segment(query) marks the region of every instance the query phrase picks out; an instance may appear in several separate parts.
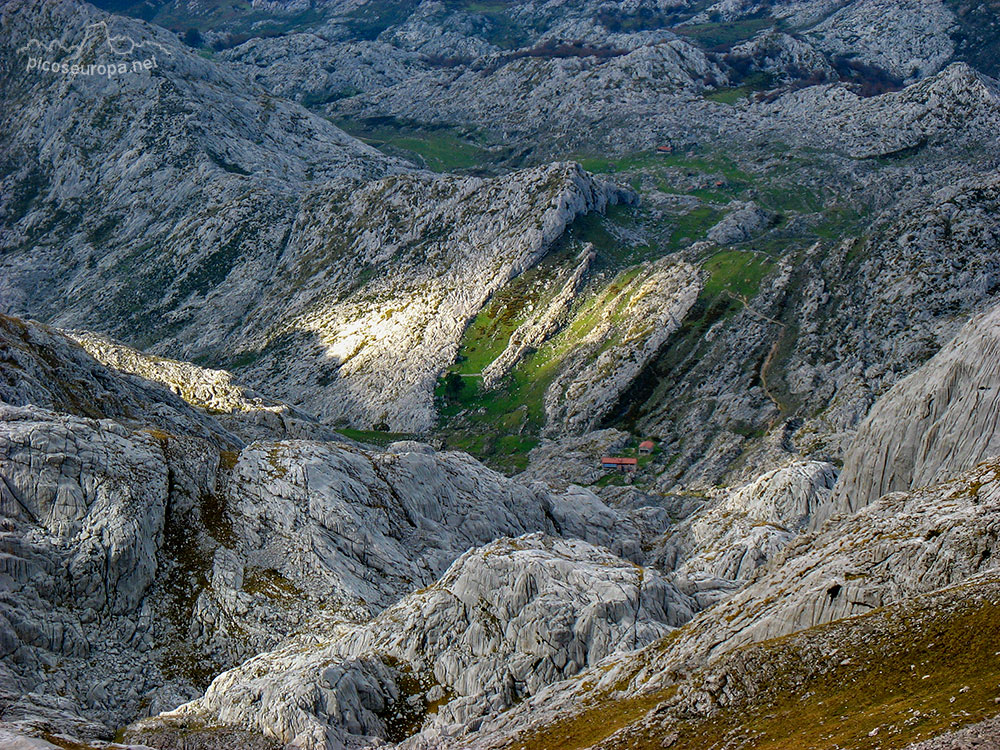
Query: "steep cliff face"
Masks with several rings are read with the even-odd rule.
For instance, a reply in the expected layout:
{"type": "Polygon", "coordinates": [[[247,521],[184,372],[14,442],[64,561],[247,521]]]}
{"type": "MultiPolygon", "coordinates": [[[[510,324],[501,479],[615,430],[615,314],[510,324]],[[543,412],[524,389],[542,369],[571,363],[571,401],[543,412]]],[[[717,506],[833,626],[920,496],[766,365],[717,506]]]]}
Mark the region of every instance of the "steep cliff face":
{"type": "Polygon", "coordinates": [[[997,539],[992,527],[997,509],[997,462],[992,459],[949,482],[905,494],[892,493],[858,514],[825,526],[815,535],[803,535],[770,564],[767,573],[713,612],[713,632],[701,641],[728,650],[748,642],[763,640],[868,611],[913,595],[956,584],[994,567],[997,539]]]}
{"type": "Polygon", "coordinates": [[[861,426],[845,457],[845,466],[830,512],[853,512],[869,504],[888,492],[908,490],[933,484],[1000,453],[998,402],[1000,398],[1000,309],[995,308],[967,323],[949,344],[918,370],[895,385],[874,406],[861,426]]]}
{"type": "MultiPolygon", "coordinates": [[[[676,691],[653,692],[644,703],[657,705],[639,721],[620,728],[594,747],[611,750],[662,745],[693,750],[710,741],[749,750],[765,737],[772,742],[870,748],[877,736],[906,748],[950,748],[989,746],[996,741],[997,721],[991,706],[996,672],[991,668],[982,671],[976,666],[988,661],[1000,635],[991,620],[996,616],[997,574],[989,571],[960,585],[907,599],[871,612],[751,646],[726,655],[690,676],[676,691]],[[953,729],[964,720],[974,723],[961,731],[953,729]],[[872,653],[878,654],[876,667],[872,668],[872,653]],[[846,707],[852,720],[844,720],[846,707]]],[[[541,737],[565,737],[566,724],[541,737]]],[[[524,739],[530,744],[537,735],[529,732],[524,739]]]]}

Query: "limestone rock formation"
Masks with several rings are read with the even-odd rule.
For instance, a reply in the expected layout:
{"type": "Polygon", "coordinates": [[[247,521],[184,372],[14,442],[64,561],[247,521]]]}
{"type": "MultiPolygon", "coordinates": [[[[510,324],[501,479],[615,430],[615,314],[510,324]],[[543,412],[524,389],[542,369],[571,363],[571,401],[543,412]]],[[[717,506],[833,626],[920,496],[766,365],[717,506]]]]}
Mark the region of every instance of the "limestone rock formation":
{"type": "Polygon", "coordinates": [[[721,245],[729,245],[744,242],[761,233],[776,222],[777,218],[772,212],[766,211],[751,203],[736,203],[730,205],[730,211],[725,218],[709,230],[706,234],[707,239],[721,245]]]}
{"type": "Polygon", "coordinates": [[[1000,453],[1000,406],[1000,308],[995,308],[967,323],[950,343],[918,370],[895,385],[872,407],[845,456],[845,466],[830,512],[852,512],[869,504],[884,494],[931,485],[1000,453]]]}
{"type": "Polygon", "coordinates": [[[309,415],[284,403],[268,398],[236,382],[230,372],[199,367],[192,364],[147,354],[102,336],[86,332],[75,334],[69,331],[69,336],[101,363],[120,372],[132,374],[164,385],[188,403],[207,412],[246,442],[266,438],[299,438],[344,439],[309,415]]]}
{"type": "MultiPolygon", "coordinates": [[[[540,486],[529,489],[487,469],[464,454],[438,454],[424,444],[400,441],[381,454],[346,443],[297,441],[255,442],[246,448],[209,415],[188,404],[163,385],[101,365],[72,339],[42,325],[3,317],[4,404],[0,408],[0,496],[7,577],[0,598],[3,656],[0,685],[0,717],[30,732],[69,732],[71,736],[101,739],[129,718],[170,708],[195,695],[205,675],[272,646],[309,620],[317,633],[333,634],[382,610],[415,589],[432,583],[468,548],[488,543],[500,535],[539,531],[590,539],[635,557],[641,556],[643,527],[607,507],[591,492],[577,489],[562,497],[540,486]]],[[[183,363],[158,362],[89,339],[104,355],[172,384],[194,401],[204,401],[205,371],[183,363]]],[[[237,407],[252,397],[223,378],[218,385],[237,407]]],[[[685,596],[667,587],[676,596],[681,618],[694,611],[685,596]]]]}
{"type": "Polygon", "coordinates": [[[553,164],[494,179],[420,175],[388,178],[364,184],[349,180],[333,183],[307,197],[304,214],[293,229],[268,296],[266,333],[255,344],[261,348],[254,364],[245,370],[245,377],[330,422],[341,420],[365,428],[384,422],[397,431],[427,430],[434,424],[433,390],[441,373],[455,359],[464,328],[496,290],[540,260],[575,217],[633,198],[631,192],[592,178],[574,164],[553,164]]]}
{"type": "Polygon", "coordinates": [[[482,374],[484,388],[490,388],[496,386],[521,358],[531,349],[537,349],[566,323],[572,304],[581,290],[586,275],[595,257],[593,246],[588,244],[583,248],[578,259],[579,262],[564,281],[560,290],[547,306],[523,323],[511,335],[505,350],[485,368],[482,374]]]}
{"type": "Polygon", "coordinates": [[[607,296],[596,304],[601,319],[583,339],[544,396],[548,429],[580,433],[592,431],[642,369],[678,327],[698,296],[703,282],[697,269],[689,265],[665,261],[638,268],[621,281],[620,289],[612,286],[607,296]]]}
{"type": "Polygon", "coordinates": [[[684,578],[703,577],[735,581],[751,580],[758,568],[774,558],[805,529],[811,519],[829,503],[836,476],[833,465],[819,462],[799,462],[764,473],[746,485],[736,488],[710,501],[708,507],[677,523],[655,542],[654,563],[662,569],[675,570],[684,578]]]}
{"type": "Polygon", "coordinates": [[[111,420],[95,420],[56,414],[31,407],[1,407],[0,474],[7,576],[3,595],[4,667],[2,686],[5,721],[21,720],[54,731],[69,731],[78,736],[106,737],[124,718],[145,710],[156,710],[196,693],[188,676],[170,675],[166,657],[169,641],[158,638],[171,628],[160,620],[169,603],[150,594],[169,568],[162,554],[171,532],[167,519],[212,487],[219,464],[219,449],[196,438],[175,442],[157,429],[133,430],[111,420]]]}
{"type": "Polygon", "coordinates": [[[692,617],[693,603],[655,572],[621,560],[583,542],[564,541],[536,534],[498,541],[462,555],[436,584],[405,598],[368,623],[324,641],[306,635],[218,677],[201,699],[135,727],[127,736],[139,740],[166,724],[193,727],[223,724],[255,729],[265,736],[311,750],[324,750],[354,742],[349,735],[403,740],[407,725],[422,731],[404,746],[430,746],[475,727],[487,716],[502,711],[551,682],[571,676],[608,655],[649,644],[692,617]]]}
{"type": "Polygon", "coordinates": [[[0,12],[0,746],[160,750],[414,750],[510,748],[902,747],[939,734],[933,748],[994,736],[1000,648],[1000,384],[1000,163],[997,4],[954,0],[526,0],[511,3],[422,0],[253,0],[252,7],[188,0],[9,0],[0,12]],[[636,452],[635,476],[606,473],[599,458],[636,452]],[[124,63],[122,74],[90,75],[71,65],[124,63]]]}
{"type": "MultiPolygon", "coordinates": [[[[648,698],[638,720],[598,723],[594,741],[599,748],[626,748],[640,737],[658,737],[669,746],[695,727],[713,724],[728,704],[741,712],[717,727],[747,727],[741,716],[769,711],[768,697],[787,691],[796,705],[809,695],[809,681],[838,668],[850,671],[852,683],[871,676],[872,643],[878,643],[879,654],[902,653],[906,675],[912,662],[936,644],[932,634],[948,628],[960,640],[947,658],[960,658],[965,649],[977,649],[985,631],[962,620],[971,608],[988,620],[996,597],[998,539],[995,516],[1000,508],[1000,463],[993,458],[949,482],[908,493],[891,493],[853,515],[837,517],[816,534],[804,534],[761,569],[746,587],[695,618],[675,636],[636,653],[609,659],[580,678],[557,683],[497,718],[484,721],[473,741],[457,736],[444,747],[494,748],[538,735],[558,738],[560,729],[584,719],[590,710],[609,717],[637,699],[648,698]],[[782,674],[787,683],[776,683],[774,674],[782,674]]],[[[738,731],[733,746],[751,747],[744,732],[738,731]]],[[[885,701],[899,700],[899,692],[888,691],[885,701]]],[[[945,670],[948,664],[936,661],[932,669],[945,670]]]]}
{"type": "Polygon", "coordinates": [[[747,112],[765,128],[786,133],[796,129],[801,137],[825,148],[835,144],[857,158],[871,158],[898,154],[920,149],[929,144],[945,142],[949,144],[978,139],[997,120],[1000,91],[996,82],[979,74],[964,63],[954,63],[936,75],[900,91],[887,93],[883,96],[865,98],[840,85],[815,86],[786,94],[773,102],[758,103],[747,112]],[[824,120],[815,127],[805,127],[806,121],[820,111],[824,112],[824,120]]]}

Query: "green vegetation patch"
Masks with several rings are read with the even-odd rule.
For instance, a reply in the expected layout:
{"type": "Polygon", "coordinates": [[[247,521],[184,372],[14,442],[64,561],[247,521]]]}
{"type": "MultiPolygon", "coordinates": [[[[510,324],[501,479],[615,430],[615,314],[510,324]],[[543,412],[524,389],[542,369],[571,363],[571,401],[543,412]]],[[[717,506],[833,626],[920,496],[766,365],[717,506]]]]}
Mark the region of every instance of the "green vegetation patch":
{"type": "Polygon", "coordinates": [[[737,84],[729,87],[716,89],[705,94],[705,98],[711,101],[730,105],[748,97],[757,92],[770,90],[775,85],[774,76],[758,72],[742,77],[737,84]]]}
{"type": "MultiPolygon", "coordinates": [[[[540,263],[510,282],[491,299],[467,328],[461,343],[455,366],[449,372],[459,375],[478,375],[503,352],[510,340],[511,334],[535,312],[549,304],[562,288],[562,275],[576,262],[571,248],[566,246],[551,253],[540,263]]],[[[459,383],[452,377],[448,394],[460,395],[459,383]]],[[[475,385],[475,381],[470,380],[466,385],[475,385]]]]}
{"type": "Polygon", "coordinates": [[[407,440],[420,440],[419,436],[412,433],[404,433],[379,430],[367,430],[348,428],[339,428],[335,431],[348,438],[360,442],[380,446],[385,446],[395,442],[407,440]]]}
{"type": "Polygon", "coordinates": [[[748,299],[756,295],[763,279],[773,266],[773,260],[761,254],[745,251],[730,250],[717,253],[706,260],[702,267],[708,272],[709,276],[702,291],[702,298],[707,301],[713,300],[721,294],[730,293],[748,299]]]}
{"type": "Polygon", "coordinates": [[[670,248],[676,251],[696,241],[704,238],[706,234],[722,217],[722,213],[716,209],[702,205],[676,218],[676,226],[670,238],[670,248]]]}
{"type": "Polygon", "coordinates": [[[688,37],[704,48],[714,51],[726,51],[738,43],[750,39],[761,31],[776,25],[775,19],[767,16],[756,18],[749,18],[728,22],[713,22],[702,24],[679,26],[672,29],[677,33],[688,37]]]}
{"type": "MultiPolygon", "coordinates": [[[[615,175],[620,182],[627,182],[640,192],[658,191],[664,193],[697,197],[706,206],[720,211],[733,200],[752,201],[764,208],[782,215],[789,213],[808,214],[831,212],[843,214],[850,209],[839,203],[829,210],[827,205],[837,194],[837,186],[824,184],[803,184],[803,175],[825,170],[824,155],[805,149],[792,151],[783,143],[760,144],[757,151],[752,149],[738,159],[731,153],[695,143],[666,143],[662,146],[673,148],[670,152],[649,150],[613,157],[589,153],[577,153],[571,157],[592,173],[615,175]]],[[[756,84],[743,84],[737,89],[722,89],[706,94],[707,98],[726,101],[756,89],[756,84]]]]}
{"type": "Polygon", "coordinates": [[[608,208],[604,214],[593,212],[577,218],[570,226],[561,242],[563,246],[587,243],[592,244],[597,256],[595,268],[620,270],[648,260],[655,260],[664,254],[663,250],[651,241],[623,241],[622,237],[639,235],[643,233],[642,222],[635,208],[622,204],[617,204],[608,208]]]}
{"type": "Polygon", "coordinates": [[[632,185],[638,190],[643,184],[642,177],[650,178],[656,189],[664,193],[693,195],[709,202],[725,204],[736,198],[747,199],[756,189],[760,178],[752,175],[739,166],[731,156],[722,152],[706,152],[696,145],[679,145],[671,152],[648,151],[636,152],[618,157],[610,157],[579,153],[573,157],[588,171],[601,174],[615,174],[632,178],[632,185]]]}
{"type": "MultiPolygon", "coordinates": [[[[544,400],[546,392],[560,372],[567,356],[577,348],[605,315],[619,316],[629,297],[623,293],[641,272],[641,267],[624,265],[636,253],[640,256],[651,248],[622,249],[600,223],[604,219],[591,215],[573,225],[570,238],[539,265],[511,282],[492,299],[467,329],[456,363],[441,379],[435,393],[441,418],[439,431],[447,447],[466,451],[502,471],[517,471],[526,467],[528,451],[538,444],[538,437],[545,423],[544,400]],[[562,329],[535,350],[530,350],[497,387],[484,389],[480,373],[506,349],[514,330],[532,316],[547,308],[576,264],[582,238],[597,239],[598,257],[591,266],[605,270],[592,285],[584,290],[567,314],[562,329]]],[[[596,356],[604,349],[595,349],[590,356],[596,356]]]]}
{"type": "Polygon", "coordinates": [[[424,136],[405,136],[396,138],[390,142],[393,146],[416,154],[429,169],[438,172],[447,172],[475,167],[485,161],[487,152],[482,148],[459,138],[452,133],[429,133],[424,136]]]}
{"type": "Polygon", "coordinates": [[[864,231],[866,215],[851,207],[837,205],[825,212],[823,220],[812,229],[816,235],[824,239],[832,241],[838,241],[846,237],[857,236],[864,231]]]}
{"type": "Polygon", "coordinates": [[[705,94],[705,99],[719,103],[732,105],[739,101],[748,97],[754,89],[744,86],[717,89],[705,94]]]}
{"type": "Polygon", "coordinates": [[[502,154],[492,152],[486,147],[484,139],[475,134],[455,128],[441,127],[425,127],[415,124],[404,123],[394,118],[373,118],[361,122],[348,119],[334,121],[337,126],[366,143],[392,156],[403,156],[437,172],[450,172],[474,169],[492,164],[499,160],[502,154]]]}

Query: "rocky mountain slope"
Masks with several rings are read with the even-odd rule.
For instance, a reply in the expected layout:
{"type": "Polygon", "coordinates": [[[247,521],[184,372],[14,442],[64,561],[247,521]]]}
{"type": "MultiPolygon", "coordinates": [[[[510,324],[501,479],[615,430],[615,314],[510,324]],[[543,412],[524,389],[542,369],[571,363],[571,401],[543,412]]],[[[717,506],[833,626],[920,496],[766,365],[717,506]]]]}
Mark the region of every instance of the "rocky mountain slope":
{"type": "Polygon", "coordinates": [[[996,434],[997,418],[995,411],[997,379],[993,371],[997,361],[998,309],[993,309],[967,323],[954,339],[919,370],[897,384],[881,399],[860,427],[845,460],[851,470],[842,477],[832,509],[847,511],[857,510],[887,493],[930,485],[959,469],[970,467],[1000,452],[996,434]]]}
{"type": "MultiPolygon", "coordinates": [[[[268,748],[274,742],[317,748],[402,741],[413,747],[490,743],[555,731],[602,705],[653,707],[653,724],[639,714],[605,746],[639,737],[701,736],[717,711],[732,710],[772,684],[744,687],[748,655],[732,662],[743,644],[768,646],[772,639],[890,606],[968,615],[969,593],[950,599],[952,587],[964,584],[982,598],[996,551],[991,549],[997,468],[990,460],[955,480],[907,494],[890,494],[851,515],[834,517],[816,534],[796,534],[831,507],[832,466],[797,464],[719,496],[678,525],[649,507],[614,509],[578,487],[558,496],[538,484],[525,488],[458,454],[439,454],[417,443],[397,443],[382,453],[326,442],[260,440],[246,447],[206,411],[190,406],[162,385],[109,369],[52,328],[4,319],[5,401],[30,397],[49,406],[4,406],[3,507],[10,582],[5,600],[6,729],[98,739],[125,719],[159,711],[196,694],[213,670],[265,651],[216,679],[203,699],[130,728],[125,737],[162,748],[202,739],[268,748]],[[63,374],[46,399],[36,390],[46,367],[63,374]],[[145,411],[113,412],[122,403],[141,399],[145,411]],[[914,597],[937,591],[931,610],[914,597]],[[592,544],[614,546],[629,562],[592,544]],[[730,684],[722,695],[702,686],[730,684]]],[[[941,362],[976,362],[992,316],[975,319],[952,347],[886,396],[873,413],[889,411],[910,382],[933,381],[941,362]]],[[[943,474],[958,472],[982,433],[964,430],[958,449],[930,446],[943,474]]],[[[798,657],[851,643],[858,624],[816,631],[798,657]]],[[[957,382],[956,393],[979,393],[978,380],[957,382]]],[[[828,672],[795,671],[803,687],[828,672]]],[[[850,450],[850,475],[870,456],[850,450]]],[[[168,373],[198,370],[176,362],[168,373]]]]}
{"type": "MultiPolygon", "coordinates": [[[[593,541],[640,559],[646,525],[611,509],[585,490],[555,496],[541,486],[523,487],[458,453],[437,454],[426,445],[403,442],[378,452],[344,443],[268,439],[245,445],[207,411],[187,404],[164,385],[102,366],[70,338],[39,324],[3,317],[2,370],[5,382],[0,459],[5,567],[3,598],[3,721],[34,731],[61,732],[88,739],[106,738],[129,717],[157,712],[195,695],[212,673],[271,647],[297,630],[312,639],[337,636],[439,578],[467,548],[534,531],[593,541]]],[[[559,552],[555,559],[592,559],[594,581],[574,583],[595,602],[591,622],[594,654],[622,646],[626,632],[600,630],[620,626],[620,610],[602,603],[618,579],[605,580],[610,565],[632,580],[650,598],[627,631],[638,645],[690,617],[698,604],[663,578],[646,578],[639,566],[582,542],[559,552]]],[[[81,338],[139,370],[139,360],[95,337],[81,338]]],[[[159,375],[199,371],[188,364],[141,363],[159,375]]],[[[236,409],[228,416],[235,426],[244,420],[259,432],[272,423],[236,409]]],[[[564,561],[558,574],[576,582],[576,568],[564,561]]],[[[566,610],[554,592],[542,600],[566,610]]],[[[545,622],[552,612],[544,607],[532,617],[545,622]]],[[[531,569],[531,555],[512,565],[531,569]]],[[[277,437],[284,437],[286,424],[276,423],[277,437]]],[[[533,679],[551,682],[559,672],[533,679]]]]}
{"type": "MultiPolygon", "coordinates": [[[[543,720],[557,730],[588,693],[630,675],[614,701],[632,701],[630,689],[661,696],[670,682],[697,685],[728,666],[733,650],[970,581],[992,566],[991,535],[997,467],[988,462],[950,483],[906,495],[890,494],[856,514],[832,519],[817,535],[794,535],[830,502],[833,469],[819,464],[788,467],[731,492],[657,540],[648,533],[671,523],[667,516],[607,508],[594,496],[582,515],[579,490],[555,497],[539,485],[525,489],[466,458],[403,442],[378,455],[348,446],[298,441],[239,443],[165,388],[104,368],[69,339],[48,328],[7,319],[8,375],[39,361],[71,374],[62,398],[89,391],[88,375],[126,393],[142,387],[178,414],[166,430],[143,428],[125,418],[99,421],[27,407],[5,407],[4,487],[8,542],[22,588],[8,600],[10,692],[24,691],[2,714],[19,726],[100,738],[101,724],[172,701],[197,687],[198,675],[175,671],[196,653],[220,665],[278,646],[217,678],[202,700],[132,728],[128,737],[164,748],[200,735],[202,726],[233,726],[235,742],[284,742],[320,749],[369,737],[435,747],[474,731],[477,744],[543,720]],[[462,556],[464,547],[533,529],[622,546],[621,552],[670,573],[668,577],[591,545],[536,535],[493,543],[462,556]],[[136,670],[93,682],[103,665],[119,667],[125,657],[136,670]],[[42,662],[62,658],[57,685],[39,676],[42,662]],[[59,543],[70,578],[61,580],[49,549],[59,543]],[[625,657],[613,654],[653,642],[661,644],[625,657]],[[751,579],[737,594],[725,582],[751,579]],[[660,639],[704,610],[676,636],[660,639]],[[567,617],[564,638],[554,626],[567,617]]],[[[685,690],[656,710],[656,716],[705,715],[703,692],[685,690]]],[[[941,450],[943,471],[959,471],[963,451],[941,450]]],[[[950,361],[979,361],[962,335],[950,361]]],[[[641,722],[622,734],[662,733],[662,719],[651,728],[641,722]]],[[[719,705],[738,705],[742,688],[731,688],[719,705]]],[[[964,448],[981,435],[966,432],[964,448]]],[[[989,316],[969,325],[978,333],[989,316]]]]}
{"type": "Polygon", "coordinates": [[[198,736],[198,727],[222,723],[252,728],[281,742],[318,750],[339,744],[404,739],[416,728],[421,736],[407,741],[436,743],[514,705],[546,685],[571,676],[609,654],[648,645],[690,618],[695,604],[660,576],[581,542],[566,542],[536,534],[498,541],[461,556],[437,583],[405,598],[363,626],[344,631],[329,642],[295,639],[216,678],[202,699],[139,725],[127,735],[137,740],[184,734],[198,736]]]}
{"type": "Polygon", "coordinates": [[[936,748],[996,736],[999,453],[995,431],[1000,217],[1000,86],[994,59],[998,5],[957,0],[609,1],[330,0],[225,4],[166,0],[15,0],[0,7],[0,746],[201,750],[508,748],[936,748]],[[609,468],[603,456],[634,459],[634,471],[609,468]]]}
{"type": "MultiPolygon", "coordinates": [[[[495,4],[418,2],[392,5],[372,0],[352,6],[323,5],[324,17],[275,39],[249,32],[249,40],[222,52],[226,60],[245,66],[249,74],[281,94],[327,112],[355,119],[395,117],[400,123],[468,127],[483,131],[489,144],[503,144],[518,153],[541,147],[548,154],[599,144],[605,150],[635,149],[653,145],[646,130],[671,138],[701,138],[696,123],[731,127],[725,108],[704,106],[702,91],[744,84],[766,87],[769,78],[794,86],[844,80],[866,92],[880,92],[935,75],[954,61],[972,62],[988,75],[995,75],[977,40],[992,21],[989,10],[975,20],[949,2],[886,2],[700,3],[541,3],[532,1],[495,4]],[[637,131],[625,125],[647,117],[654,127],[637,131]]],[[[221,41],[217,26],[217,47],[230,47],[221,41]]]]}
{"type": "Polygon", "coordinates": [[[872,738],[888,730],[890,748],[949,729],[955,719],[968,722],[994,714],[992,673],[981,682],[972,678],[996,642],[994,629],[982,627],[995,610],[995,537],[990,514],[996,511],[997,464],[991,460],[950,483],[909,494],[892,494],[838,523],[830,522],[816,535],[806,535],[771,563],[742,591],[703,613],[676,634],[636,654],[611,659],[575,679],[558,684],[482,727],[474,739],[455,738],[452,747],[644,747],[699,747],[720,740],[734,747],[756,747],[760,742],[815,743],[825,747],[873,747],[872,738]],[[899,693],[900,684],[915,684],[917,689],[899,693]]]}
{"type": "Polygon", "coordinates": [[[436,177],[414,171],[353,139],[324,120],[248,85],[239,75],[199,57],[159,30],[118,19],[114,31],[162,50],[157,68],[117,80],[80,76],[66,80],[16,74],[30,38],[66,28],[78,30],[61,43],[82,45],[74,54],[106,54],[86,25],[105,18],[83,3],[59,3],[37,11],[33,2],[5,6],[5,135],[3,300],[7,312],[30,313],[59,324],[93,328],[160,353],[225,361],[251,368],[248,377],[331,421],[344,420],[365,428],[382,421],[397,429],[427,429],[433,422],[431,396],[438,374],[452,360],[465,323],[500,285],[538,261],[574,217],[629,198],[627,192],[596,181],[571,165],[554,165],[494,179],[436,177]],[[244,90],[240,104],[217,105],[220,91],[244,90]],[[142,151],[142,164],[131,163],[136,148],[142,151]],[[72,115],[58,118],[56,102],[72,115]]]}
{"type": "MultiPolygon", "coordinates": [[[[509,23],[531,32],[514,47],[489,41],[498,17],[474,9],[404,8],[371,40],[355,23],[367,6],[323,6],[330,43],[304,44],[300,34],[254,39],[210,60],[155,28],[108,15],[111,31],[164,49],[158,68],[118,80],[7,75],[7,151],[21,155],[6,172],[4,310],[100,332],[155,353],[236,370],[245,381],[334,426],[416,433],[519,469],[534,441],[611,426],[658,437],[665,448],[654,470],[660,490],[748,479],[741,455],[772,455],[758,437],[805,425],[796,450],[806,458],[840,462],[846,441],[876,396],[923,361],[955,331],[947,316],[981,310],[993,295],[991,194],[998,110],[997,84],[948,56],[926,63],[908,88],[875,96],[837,66],[833,49],[808,48],[819,36],[775,31],[715,53],[702,35],[724,22],[740,26],[746,8],[689,8],[621,10],[518,3],[509,23]],[[433,176],[354,140],[322,118],[245,81],[248,75],[288,96],[261,61],[249,69],[236,58],[257,49],[306,71],[308,50],[344,56],[338,71],[372,63],[375,46],[397,72],[395,85],[335,100],[325,111],[389,153],[416,158],[402,143],[449,158],[449,152],[498,155],[490,164],[535,164],[542,155],[573,156],[607,176],[598,180],[568,165],[537,165],[492,176],[433,176]],[[684,265],[701,269],[674,283],[678,306],[663,322],[630,301],[653,270],[684,265]],[[424,87],[406,55],[437,55],[418,41],[440,27],[439,47],[479,38],[473,61],[419,63],[447,83],[424,87]],[[929,262],[932,268],[920,311],[886,290],[929,262]],[[780,83],[775,62],[789,45],[795,62],[835,71],[828,78],[780,83]],[[511,162],[501,142],[469,134],[488,125],[529,146],[511,162]],[[898,333],[885,305],[902,303],[923,328],[898,333]],[[972,294],[952,280],[949,253],[978,275],[972,294]],[[356,109],[374,96],[436,113],[356,109]],[[756,98],[745,80],[757,66],[775,88],[756,98]],[[223,119],[211,102],[237,88],[242,102],[223,119]],[[109,114],[78,122],[85,101],[102,101],[109,114]],[[524,106],[549,108],[531,115],[507,93],[524,86],[524,106]],[[145,167],[119,170],[141,146],[145,167]],[[54,119],[57,98],[75,114],[54,119]],[[161,177],[183,172],[181,189],[161,177]],[[52,153],[38,150],[43,128],[52,153]],[[943,220],[957,231],[934,232],[943,220]],[[541,95],[553,85],[561,99],[541,95]]],[[[28,0],[5,17],[11,70],[25,57],[18,41],[64,28],[59,38],[104,50],[86,23],[105,18],[83,4],[57,3],[38,12],[28,0]]],[[[780,26],[817,24],[824,14],[848,26],[873,14],[868,6],[798,8],[773,9],[780,26]]],[[[919,19],[905,7],[906,27],[942,31],[941,8],[919,19]]]]}

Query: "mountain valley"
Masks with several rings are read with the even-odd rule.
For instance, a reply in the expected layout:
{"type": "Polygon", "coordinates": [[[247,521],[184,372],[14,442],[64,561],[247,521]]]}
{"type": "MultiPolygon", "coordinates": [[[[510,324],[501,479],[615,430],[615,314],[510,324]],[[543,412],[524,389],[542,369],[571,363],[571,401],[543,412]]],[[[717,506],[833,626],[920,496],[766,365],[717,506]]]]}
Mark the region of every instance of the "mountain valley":
{"type": "Polygon", "coordinates": [[[252,0],[8,0],[0,11],[0,747],[22,750],[224,750],[769,748],[944,750],[1000,746],[1000,568],[1000,111],[999,4],[936,0],[498,0],[252,0]]]}

